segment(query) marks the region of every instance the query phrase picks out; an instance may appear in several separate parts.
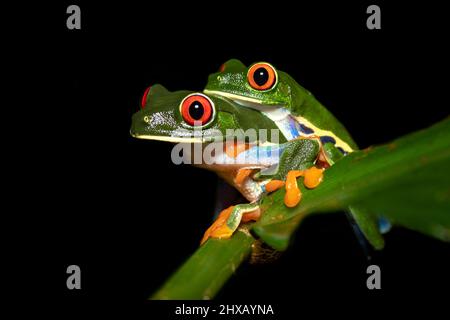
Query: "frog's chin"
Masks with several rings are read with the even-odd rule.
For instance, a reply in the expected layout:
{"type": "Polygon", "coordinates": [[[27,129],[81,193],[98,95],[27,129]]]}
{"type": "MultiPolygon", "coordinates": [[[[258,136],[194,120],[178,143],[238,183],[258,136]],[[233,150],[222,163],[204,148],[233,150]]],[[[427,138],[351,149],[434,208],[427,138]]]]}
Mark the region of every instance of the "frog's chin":
{"type": "Polygon", "coordinates": [[[204,93],[206,94],[213,95],[219,97],[223,97],[233,101],[238,104],[243,106],[261,111],[271,111],[279,109],[285,107],[282,105],[269,105],[264,103],[258,99],[235,94],[221,91],[211,90],[206,90],[205,88],[204,93]]]}

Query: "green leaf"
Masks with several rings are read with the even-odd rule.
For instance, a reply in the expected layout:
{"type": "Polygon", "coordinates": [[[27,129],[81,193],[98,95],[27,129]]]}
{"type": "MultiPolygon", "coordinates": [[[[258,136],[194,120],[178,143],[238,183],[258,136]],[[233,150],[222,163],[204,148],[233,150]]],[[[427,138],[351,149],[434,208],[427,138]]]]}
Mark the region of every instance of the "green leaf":
{"type": "Polygon", "coordinates": [[[251,247],[255,240],[246,228],[240,228],[231,239],[226,240],[210,239],[195,252],[151,298],[157,300],[191,300],[210,299],[215,296],[218,291],[239,266],[247,257],[251,251],[251,247]]]}
{"type": "Polygon", "coordinates": [[[246,228],[249,228],[268,244],[277,250],[286,250],[291,237],[304,217],[310,214],[343,210],[350,206],[368,208],[374,213],[388,218],[397,224],[429,235],[445,241],[449,241],[450,227],[450,119],[446,119],[430,128],[401,138],[389,144],[355,152],[345,157],[325,171],[324,180],[320,186],[312,190],[302,188],[303,194],[301,203],[296,208],[287,208],[284,204],[284,190],[279,190],[264,199],[262,205],[263,214],[260,220],[252,225],[243,226],[228,240],[210,239],[189,258],[151,298],[156,299],[206,299],[213,298],[227,280],[250,253],[255,239],[246,228]]]}
{"type": "Polygon", "coordinates": [[[265,211],[262,219],[253,225],[253,230],[261,239],[274,248],[284,251],[287,247],[292,234],[304,217],[308,214],[341,210],[354,205],[361,205],[377,214],[386,217],[398,225],[421,232],[445,241],[450,240],[450,120],[447,119],[431,127],[396,140],[389,144],[355,152],[347,156],[325,171],[323,183],[315,189],[309,191],[302,187],[303,197],[301,202],[296,208],[288,209],[282,203],[285,190],[280,190],[265,199],[263,205],[265,211]]]}

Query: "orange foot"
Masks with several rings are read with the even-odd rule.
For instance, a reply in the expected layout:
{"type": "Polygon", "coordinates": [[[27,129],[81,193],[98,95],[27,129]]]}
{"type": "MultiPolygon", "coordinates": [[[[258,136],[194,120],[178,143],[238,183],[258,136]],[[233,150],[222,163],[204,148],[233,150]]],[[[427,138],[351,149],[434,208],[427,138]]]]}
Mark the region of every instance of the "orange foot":
{"type": "Polygon", "coordinates": [[[221,212],[216,220],[206,231],[201,241],[202,245],[209,237],[222,239],[223,238],[230,238],[233,232],[237,229],[241,222],[255,221],[259,219],[260,215],[260,209],[257,203],[251,203],[249,204],[241,204],[234,206],[229,207],[221,212]]]}
{"type": "Polygon", "coordinates": [[[305,187],[310,188],[315,188],[320,184],[323,179],[323,174],[324,168],[320,169],[313,166],[314,167],[304,170],[293,170],[288,172],[286,179],[286,192],[284,200],[286,207],[295,207],[300,201],[302,195],[297,183],[297,178],[304,175],[304,183],[305,187]]]}
{"type": "Polygon", "coordinates": [[[229,208],[225,209],[220,213],[218,217],[214,222],[206,231],[201,241],[201,246],[209,237],[220,238],[225,238],[230,237],[233,232],[227,225],[226,222],[230,215],[233,210],[234,206],[230,206],[229,208]]]}

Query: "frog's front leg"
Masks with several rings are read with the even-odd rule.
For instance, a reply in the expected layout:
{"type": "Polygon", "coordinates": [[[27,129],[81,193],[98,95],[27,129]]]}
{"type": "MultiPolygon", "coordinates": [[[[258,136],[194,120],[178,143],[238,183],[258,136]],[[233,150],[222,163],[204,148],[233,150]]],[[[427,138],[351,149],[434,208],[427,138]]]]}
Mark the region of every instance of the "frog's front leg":
{"type": "MultiPolygon", "coordinates": [[[[272,179],[266,186],[267,192],[272,192],[284,186],[286,190],[284,201],[286,206],[291,207],[295,207],[301,201],[301,192],[296,180],[302,176],[304,177],[303,184],[310,189],[317,187],[322,180],[324,168],[319,168],[314,165],[320,158],[322,151],[321,143],[316,139],[296,139],[288,142],[281,155],[278,167],[276,173],[271,177],[272,179]]],[[[261,174],[260,178],[264,177],[261,174]]]]}
{"type": "Polygon", "coordinates": [[[298,186],[297,182],[297,178],[303,176],[304,178],[304,184],[306,188],[312,189],[318,186],[321,182],[323,178],[323,168],[318,168],[313,166],[305,170],[292,170],[288,172],[286,180],[286,191],[284,199],[284,202],[287,207],[293,207],[297,206],[301,199],[301,192],[298,186]]]}

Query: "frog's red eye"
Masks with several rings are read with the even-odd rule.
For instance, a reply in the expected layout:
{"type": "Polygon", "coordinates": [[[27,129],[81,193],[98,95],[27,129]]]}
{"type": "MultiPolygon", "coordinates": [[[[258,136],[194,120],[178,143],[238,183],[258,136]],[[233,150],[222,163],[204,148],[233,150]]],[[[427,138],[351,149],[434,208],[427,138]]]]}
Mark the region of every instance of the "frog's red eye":
{"type": "Polygon", "coordinates": [[[214,111],[214,105],[212,101],[206,96],[202,94],[195,93],[186,97],[182,102],[180,106],[180,111],[183,118],[186,123],[192,126],[202,126],[208,123],[211,119],[213,115],[214,111]]]}
{"type": "Polygon", "coordinates": [[[220,72],[224,72],[226,68],[226,66],[224,62],[219,68],[218,72],[219,71],[220,72]]]}
{"type": "Polygon", "coordinates": [[[141,99],[141,107],[142,109],[145,108],[146,103],[148,94],[149,94],[151,87],[151,86],[149,87],[145,90],[143,95],[141,99]]]}
{"type": "Polygon", "coordinates": [[[268,90],[272,88],[276,84],[277,78],[277,74],[274,68],[270,64],[266,63],[256,63],[250,67],[247,74],[247,78],[249,83],[251,87],[257,90],[268,90]]]}

